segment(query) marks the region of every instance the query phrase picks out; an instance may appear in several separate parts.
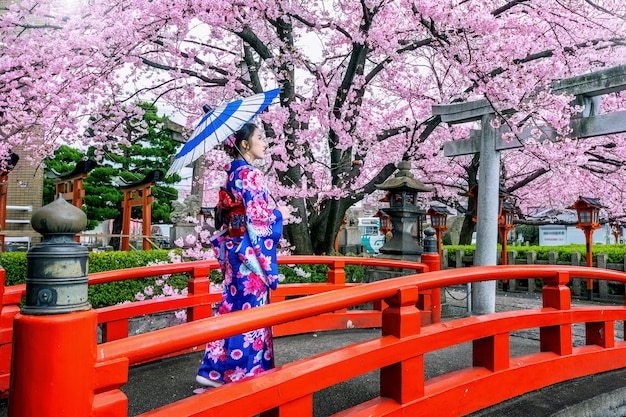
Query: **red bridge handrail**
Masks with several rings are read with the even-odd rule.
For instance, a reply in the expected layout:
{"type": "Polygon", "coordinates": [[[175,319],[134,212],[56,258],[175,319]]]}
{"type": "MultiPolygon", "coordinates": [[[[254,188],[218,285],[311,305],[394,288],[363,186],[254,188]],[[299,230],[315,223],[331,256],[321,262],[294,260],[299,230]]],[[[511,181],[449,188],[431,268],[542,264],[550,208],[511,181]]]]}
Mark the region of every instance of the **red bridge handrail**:
{"type": "MultiPolygon", "coordinates": [[[[390,303],[387,320],[383,319],[383,337],[285,365],[253,379],[215,389],[202,396],[191,397],[141,415],[155,417],[174,415],[184,417],[206,413],[210,415],[244,410],[251,415],[268,411],[268,407],[281,409],[281,415],[312,416],[312,393],[373,370],[381,369],[381,396],[335,416],[379,416],[402,412],[406,415],[428,415],[428,410],[438,409],[441,415],[463,415],[527,392],[565,380],[626,366],[626,343],[614,341],[613,321],[626,319],[626,309],[622,307],[593,307],[571,308],[567,282],[573,277],[603,279],[626,283],[626,274],[613,271],[576,267],[542,266],[501,266],[468,268],[461,270],[433,272],[422,275],[413,275],[261,307],[262,310],[240,312],[158,331],[158,337],[177,349],[205,340],[211,340],[253,329],[383,298],[390,303]],[[416,326],[412,309],[419,289],[434,288],[489,279],[507,279],[544,278],[544,308],[472,317],[424,327],[416,326]],[[423,374],[424,353],[471,341],[474,347],[473,366],[426,381],[423,374]],[[511,332],[534,327],[541,328],[541,352],[511,360],[508,341],[511,332]],[[572,346],[571,324],[586,322],[588,345],[578,348],[572,346]],[[411,371],[412,378],[406,378],[406,372],[411,371]],[[542,372],[547,366],[551,373],[542,372]]],[[[114,359],[129,358],[140,360],[164,353],[154,340],[157,334],[136,336],[134,348],[130,339],[112,342],[99,347],[98,357],[114,359]]]]}
{"type": "MultiPolygon", "coordinates": [[[[138,267],[88,274],[88,285],[93,285],[165,275],[185,273],[189,275],[188,291],[186,295],[164,297],[111,306],[97,309],[98,321],[102,328],[102,342],[127,338],[129,334],[129,320],[134,317],[175,310],[186,309],[188,322],[210,317],[213,313],[213,304],[221,301],[221,292],[210,292],[209,274],[220,267],[215,259],[138,267]]],[[[298,265],[305,264],[328,264],[327,282],[314,284],[282,284],[272,294],[274,302],[281,301],[288,297],[315,294],[341,288],[351,284],[346,284],[344,266],[355,265],[397,267],[422,272],[429,269],[422,263],[366,258],[335,256],[292,256],[277,258],[280,264],[298,265]]],[[[12,347],[13,319],[19,312],[19,306],[26,291],[25,284],[4,287],[4,270],[0,267],[1,294],[0,333],[0,398],[7,398],[10,379],[10,368],[12,347]]],[[[324,316],[323,320],[317,319],[275,327],[275,335],[279,336],[310,331],[346,328],[342,324],[351,320],[356,327],[380,327],[380,308],[373,310],[346,311],[324,316]]],[[[131,361],[131,365],[138,363],[131,361]]]]}
{"type": "MultiPolygon", "coordinates": [[[[428,415],[428,410],[439,409],[442,415],[463,415],[527,392],[568,379],[626,367],[626,342],[615,340],[615,321],[626,320],[626,307],[593,306],[572,308],[568,284],[572,278],[605,280],[626,283],[626,273],[596,268],[550,265],[477,267],[431,272],[425,264],[368,258],[295,256],[278,259],[283,264],[328,264],[327,284],[280,285],[277,293],[281,299],[289,294],[314,294],[218,317],[210,317],[211,304],[220,298],[209,292],[207,274],[218,266],[211,262],[165,265],[90,275],[90,284],[180,272],[190,273],[190,295],[166,301],[152,300],[98,310],[94,314],[102,324],[107,316],[115,322],[126,323],[130,314],[180,307],[198,310],[189,323],[130,337],[122,331],[117,339],[94,346],[95,372],[91,416],[126,417],[126,397],[120,390],[127,380],[129,366],[185,351],[210,341],[262,327],[317,322],[340,324],[348,317],[357,318],[360,312],[348,308],[372,302],[384,307],[383,311],[365,312],[370,324],[377,321],[382,329],[381,337],[287,364],[248,380],[232,384],[144,413],[142,417],[213,415],[247,412],[251,415],[311,416],[313,393],[364,373],[380,369],[380,396],[335,416],[428,415]],[[478,281],[543,278],[543,308],[472,317],[424,326],[417,306],[424,294],[439,288],[478,281]],[[425,353],[467,342],[473,343],[472,366],[427,380],[424,375],[425,353]],[[362,285],[346,285],[344,267],[351,264],[411,269],[421,273],[362,285]],[[511,359],[509,344],[511,332],[530,328],[540,328],[540,352],[511,359]],[[585,323],[586,345],[574,348],[572,341],[572,324],[585,323]],[[324,321],[323,317],[333,317],[333,321],[324,321]]],[[[16,314],[15,307],[6,305],[7,294],[14,290],[9,287],[3,293],[2,323],[16,314]]],[[[0,328],[0,335],[6,340],[8,330],[0,328]]],[[[45,325],[47,316],[32,321],[45,325]]],[[[21,340],[29,335],[21,330],[21,340]]],[[[22,398],[28,390],[21,388],[22,398]]],[[[49,316],[50,322],[60,317],[49,316]]],[[[305,331],[312,327],[298,326],[305,331]]]]}

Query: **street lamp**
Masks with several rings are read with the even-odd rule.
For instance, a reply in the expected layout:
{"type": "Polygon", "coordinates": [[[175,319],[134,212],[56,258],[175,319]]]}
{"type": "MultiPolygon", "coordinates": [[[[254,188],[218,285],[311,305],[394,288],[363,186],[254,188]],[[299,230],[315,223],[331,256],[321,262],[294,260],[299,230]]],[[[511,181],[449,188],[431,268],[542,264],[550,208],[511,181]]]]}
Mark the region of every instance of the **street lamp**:
{"type": "Polygon", "coordinates": [[[510,231],[514,229],[513,221],[515,210],[515,206],[511,203],[506,201],[502,201],[498,223],[498,227],[502,243],[502,265],[508,265],[507,254],[507,237],[510,231]]]}
{"type": "Polygon", "coordinates": [[[610,227],[611,233],[614,237],[615,241],[615,245],[619,243],[619,238],[622,234],[622,226],[620,222],[618,221],[614,221],[610,223],[610,227]]]}
{"type": "Polygon", "coordinates": [[[437,244],[437,251],[441,256],[441,246],[442,236],[443,232],[447,230],[447,216],[451,214],[446,207],[442,206],[431,206],[428,210],[426,214],[430,216],[431,222],[431,227],[435,230],[436,234],[437,244]]]}
{"type": "MultiPolygon", "coordinates": [[[[588,197],[579,196],[579,199],[568,209],[576,209],[578,218],[577,228],[582,229],[585,235],[586,243],[586,267],[592,267],[592,239],[593,231],[600,228],[599,219],[599,211],[603,207],[597,199],[588,197]]],[[[588,300],[592,299],[593,279],[587,279],[587,296],[588,300]]]]}
{"type": "MultiPolygon", "coordinates": [[[[462,195],[474,198],[474,215],[472,219],[475,223],[477,221],[478,207],[478,182],[469,189],[469,191],[462,195]]],[[[498,217],[499,220],[502,215],[503,205],[504,199],[512,195],[506,191],[505,191],[503,187],[500,187],[499,192],[499,198],[498,217]]]]}
{"type": "Polygon", "coordinates": [[[379,230],[383,235],[387,236],[387,235],[392,229],[392,227],[391,218],[381,210],[378,210],[376,214],[373,216],[379,218],[379,230]]]}
{"type": "MultiPolygon", "coordinates": [[[[498,228],[502,244],[501,265],[508,265],[507,246],[507,237],[510,231],[514,229],[513,220],[515,211],[515,207],[512,203],[505,201],[502,194],[500,196],[500,207],[498,221],[498,228]]],[[[508,280],[503,280],[503,291],[508,291],[508,280]]]]}

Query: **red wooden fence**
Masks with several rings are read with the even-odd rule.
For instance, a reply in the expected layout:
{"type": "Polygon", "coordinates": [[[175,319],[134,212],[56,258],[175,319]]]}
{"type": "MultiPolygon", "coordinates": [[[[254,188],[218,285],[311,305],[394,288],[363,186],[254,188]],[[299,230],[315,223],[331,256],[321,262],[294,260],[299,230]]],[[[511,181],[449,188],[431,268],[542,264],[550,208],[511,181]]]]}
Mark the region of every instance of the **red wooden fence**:
{"type": "MultiPolygon", "coordinates": [[[[377,303],[385,306],[380,319],[381,337],[285,365],[248,380],[223,386],[143,414],[147,416],[254,415],[311,416],[313,393],[368,372],[380,369],[380,397],[344,411],[336,416],[428,415],[434,409],[451,416],[463,415],[527,392],[562,381],[626,366],[626,342],[615,339],[615,322],[626,320],[626,308],[622,306],[571,307],[568,283],[573,277],[626,282],[626,273],[593,268],[556,266],[499,266],[466,268],[462,270],[429,272],[327,292],[312,291],[313,295],[274,303],[256,309],[207,318],[141,335],[120,338],[96,345],[95,338],[85,337],[64,358],[73,357],[73,369],[54,376],[56,369],[50,369],[51,378],[60,386],[38,391],[28,375],[55,357],[45,353],[50,347],[36,345],[28,353],[16,349],[9,395],[10,417],[59,415],[57,405],[65,402],[72,407],[62,411],[64,416],[127,416],[127,397],[118,389],[126,383],[130,364],[146,362],[187,350],[213,340],[267,326],[277,326],[322,315],[352,314],[348,308],[366,303],[377,303]],[[480,281],[539,278],[544,281],[543,308],[478,316],[423,326],[418,303],[420,294],[448,286],[480,281]],[[426,353],[471,341],[473,348],[471,367],[426,380],[423,372],[426,353]],[[530,328],[540,328],[540,352],[520,357],[510,357],[509,338],[512,332],[530,328]],[[587,345],[573,348],[572,325],[576,323],[585,323],[587,345]]],[[[38,317],[17,315],[14,321],[14,341],[25,344],[33,339],[43,341],[52,333],[56,343],[64,343],[69,334],[93,333],[96,322],[106,317],[104,313],[89,311],[62,315],[38,317]],[[72,332],[66,330],[72,322],[72,332]]],[[[339,262],[329,275],[342,282],[341,266],[352,262],[408,268],[409,263],[355,258],[291,257],[280,260],[290,264],[339,262]]],[[[105,312],[117,321],[125,321],[124,314],[105,312]]],[[[176,307],[196,308],[199,304],[189,305],[177,301],[176,307]]],[[[158,266],[149,275],[166,274],[158,266]]],[[[423,264],[412,264],[414,268],[426,270],[423,264]]],[[[204,295],[203,302],[210,302],[212,296],[204,295]]],[[[328,282],[329,290],[339,283],[328,282]]],[[[141,302],[152,309],[155,303],[141,302]]],[[[109,279],[102,275],[93,279],[109,279]]]]}
{"type": "MultiPolygon", "coordinates": [[[[120,339],[128,337],[129,319],[149,314],[183,309],[187,309],[187,318],[189,322],[212,316],[212,304],[221,301],[221,293],[211,292],[208,277],[212,269],[219,269],[216,260],[157,265],[89,274],[89,285],[93,285],[148,277],[182,273],[189,275],[187,295],[183,295],[152,299],[97,309],[97,323],[102,327],[102,337],[104,342],[120,339]]],[[[324,264],[328,266],[327,282],[316,284],[281,284],[277,290],[272,292],[272,302],[339,289],[353,284],[346,284],[344,267],[347,263],[351,265],[382,266],[388,267],[391,265],[421,273],[429,268],[423,263],[388,261],[369,258],[353,258],[314,256],[279,257],[280,264],[324,264]]],[[[25,284],[5,287],[5,271],[0,267],[0,299],[2,303],[0,307],[0,398],[7,398],[9,388],[14,316],[19,313],[19,305],[26,290],[25,284]]],[[[278,336],[325,330],[345,329],[349,320],[355,328],[380,327],[382,304],[378,303],[373,310],[347,310],[337,311],[314,318],[309,317],[297,322],[286,323],[276,326],[273,333],[278,336]]]]}

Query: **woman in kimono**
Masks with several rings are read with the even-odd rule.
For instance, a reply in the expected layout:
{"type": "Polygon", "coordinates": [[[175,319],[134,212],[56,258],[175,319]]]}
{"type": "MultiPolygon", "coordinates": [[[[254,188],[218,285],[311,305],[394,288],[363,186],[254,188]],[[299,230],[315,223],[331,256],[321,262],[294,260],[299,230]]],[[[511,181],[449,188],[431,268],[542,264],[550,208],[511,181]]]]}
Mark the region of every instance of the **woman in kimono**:
{"type": "MultiPolygon", "coordinates": [[[[282,222],[290,216],[287,207],[269,208],[265,180],[262,172],[251,165],[253,161],[264,158],[266,146],[260,131],[256,125],[248,123],[225,141],[225,148],[233,159],[226,167],[227,179],[225,186],[221,188],[216,213],[216,227],[222,231],[211,240],[224,278],[223,284],[222,301],[217,310],[216,316],[264,305],[269,302],[269,289],[276,289],[278,278],[278,266],[276,260],[276,245],[282,234],[282,222]]],[[[196,380],[204,386],[213,387],[247,378],[269,369],[273,366],[273,349],[271,328],[264,328],[208,343],[196,380]]]]}

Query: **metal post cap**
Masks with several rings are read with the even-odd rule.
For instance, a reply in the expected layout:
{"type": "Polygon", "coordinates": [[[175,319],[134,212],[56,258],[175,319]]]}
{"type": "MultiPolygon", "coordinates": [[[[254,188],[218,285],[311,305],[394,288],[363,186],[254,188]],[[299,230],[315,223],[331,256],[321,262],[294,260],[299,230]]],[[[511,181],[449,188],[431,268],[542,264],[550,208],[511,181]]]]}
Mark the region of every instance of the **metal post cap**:
{"type": "Polygon", "coordinates": [[[433,227],[429,227],[424,230],[425,237],[424,240],[424,253],[437,253],[437,240],[435,236],[436,232],[433,227]]]}
{"type": "Polygon", "coordinates": [[[34,229],[43,235],[43,241],[29,250],[27,257],[26,297],[25,304],[21,311],[24,314],[35,315],[58,314],[88,310],[91,306],[88,301],[88,249],[75,242],[74,238],[77,233],[85,229],[87,222],[86,216],[79,208],[67,203],[60,194],[57,200],[35,211],[31,218],[31,223],[34,229]]]}

